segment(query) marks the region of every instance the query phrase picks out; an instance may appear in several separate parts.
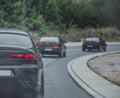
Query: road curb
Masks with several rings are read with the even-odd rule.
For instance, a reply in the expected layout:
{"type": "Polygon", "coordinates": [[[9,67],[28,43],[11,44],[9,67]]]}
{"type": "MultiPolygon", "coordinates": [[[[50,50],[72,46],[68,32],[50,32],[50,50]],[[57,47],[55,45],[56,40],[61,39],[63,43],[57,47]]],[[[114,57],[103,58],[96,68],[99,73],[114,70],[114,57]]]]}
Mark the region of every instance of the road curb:
{"type": "MultiPolygon", "coordinates": [[[[79,57],[69,62],[67,67],[68,71],[68,72],[73,79],[77,82],[77,84],[87,91],[89,94],[96,98],[107,98],[105,96],[101,94],[97,91],[92,88],[86,83],[84,82],[86,81],[82,80],[82,79],[75,71],[77,70],[74,69],[74,65],[78,63],[75,62],[77,62],[82,58],[87,56],[82,56],[84,57],[79,57]]],[[[115,51],[113,52],[108,52],[102,53],[98,53],[91,55],[87,58],[85,62],[86,64],[87,67],[87,61],[92,58],[97,56],[101,56],[106,54],[120,52],[120,51],[115,51]]],[[[101,77],[100,75],[99,77],[101,77]]]]}
{"type": "Polygon", "coordinates": [[[67,67],[69,75],[73,78],[78,85],[84,89],[91,95],[96,98],[105,98],[105,97],[101,95],[97,92],[95,91],[90,87],[81,79],[79,77],[75,72],[72,67],[73,67],[73,64],[74,60],[70,62],[69,63],[67,67]]]}
{"type": "MultiPolygon", "coordinates": [[[[82,46],[82,42],[68,42],[64,44],[67,46],[82,46]]],[[[120,42],[106,42],[108,46],[109,45],[113,45],[120,44],[120,42]]]]}

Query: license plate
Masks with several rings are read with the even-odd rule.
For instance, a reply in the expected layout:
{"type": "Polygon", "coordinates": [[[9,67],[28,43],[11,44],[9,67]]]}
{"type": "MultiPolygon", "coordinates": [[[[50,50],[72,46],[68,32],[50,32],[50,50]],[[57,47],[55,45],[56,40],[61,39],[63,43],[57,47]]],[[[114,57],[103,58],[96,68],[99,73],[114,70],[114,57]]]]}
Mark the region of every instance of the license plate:
{"type": "Polygon", "coordinates": [[[0,76],[11,76],[11,70],[0,70],[0,76]]]}
{"type": "Polygon", "coordinates": [[[46,48],[45,51],[52,51],[52,49],[46,48]]]}
{"type": "Polygon", "coordinates": [[[93,47],[93,45],[87,45],[87,47],[93,47]]]}

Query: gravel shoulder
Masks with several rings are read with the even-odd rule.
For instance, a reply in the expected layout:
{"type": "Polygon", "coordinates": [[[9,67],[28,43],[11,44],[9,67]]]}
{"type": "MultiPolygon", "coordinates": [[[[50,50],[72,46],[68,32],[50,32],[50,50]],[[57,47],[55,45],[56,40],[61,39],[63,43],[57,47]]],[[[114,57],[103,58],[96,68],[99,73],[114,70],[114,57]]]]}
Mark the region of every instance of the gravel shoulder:
{"type": "Polygon", "coordinates": [[[98,57],[92,58],[92,59],[88,61],[88,66],[95,72],[104,78],[114,83],[115,83],[115,84],[120,86],[120,53],[112,53],[104,55],[98,57]]]}

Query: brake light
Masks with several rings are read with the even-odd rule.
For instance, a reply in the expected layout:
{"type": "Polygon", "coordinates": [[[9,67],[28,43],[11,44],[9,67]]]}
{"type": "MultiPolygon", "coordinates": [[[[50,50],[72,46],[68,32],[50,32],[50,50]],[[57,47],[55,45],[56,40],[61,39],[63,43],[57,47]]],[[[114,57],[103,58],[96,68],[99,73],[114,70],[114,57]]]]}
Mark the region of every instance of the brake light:
{"type": "Polygon", "coordinates": [[[53,46],[59,46],[59,43],[53,43],[53,46]]]}
{"type": "Polygon", "coordinates": [[[96,45],[100,45],[100,43],[98,42],[96,42],[96,45]]]}
{"type": "Polygon", "coordinates": [[[36,58],[34,54],[10,54],[10,56],[8,57],[13,58],[20,58],[27,59],[31,59],[35,60],[36,58]]]}
{"type": "Polygon", "coordinates": [[[43,43],[42,42],[38,42],[37,45],[37,46],[41,46],[43,43]]]}
{"type": "Polygon", "coordinates": [[[86,41],[84,41],[83,44],[84,46],[86,43],[86,41]]]}

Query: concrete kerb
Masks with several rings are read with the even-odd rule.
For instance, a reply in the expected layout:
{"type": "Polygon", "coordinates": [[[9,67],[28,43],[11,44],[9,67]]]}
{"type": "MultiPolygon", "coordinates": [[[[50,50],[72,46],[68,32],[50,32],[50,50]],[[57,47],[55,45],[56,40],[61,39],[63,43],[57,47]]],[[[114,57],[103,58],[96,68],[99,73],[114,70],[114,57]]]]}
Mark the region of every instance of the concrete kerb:
{"type": "MultiPolygon", "coordinates": [[[[103,53],[98,53],[91,55],[80,57],[77,58],[69,62],[68,67],[67,65],[68,71],[68,72],[71,76],[78,84],[79,85],[84,89],[91,95],[96,98],[107,98],[105,97],[109,95],[104,96],[104,92],[100,91],[102,92],[97,92],[100,90],[92,87],[96,86],[98,85],[94,84],[96,82],[92,83],[89,83],[92,85],[90,85],[86,83],[86,79],[91,78],[91,76],[95,76],[95,77],[99,79],[97,80],[103,80],[103,78],[92,71],[90,71],[92,70],[88,68],[87,64],[88,60],[89,60],[94,57],[104,55],[104,54],[115,53],[113,52],[107,52],[103,53]],[[86,67],[85,69],[83,68],[85,65],[86,67]],[[89,76],[86,76],[87,75],[89,76]]],[[[112,84],[108,81],[104,79],[106,83],[106,84],[110,84],[110,85],[112,84]]],[[[120,52],[120,51],[116,51],[116,52],[120,52]]]]}
{"type": "MultiPolygon", "coordinates": [[[[82,42],[68,42],[64,44],[67,46],[81,46],[82,44],[82,42]]],[[[115,44],[113,45],[117,44],[120,44],[120,42],[107,42],[107,45],[115,44]]]]}

